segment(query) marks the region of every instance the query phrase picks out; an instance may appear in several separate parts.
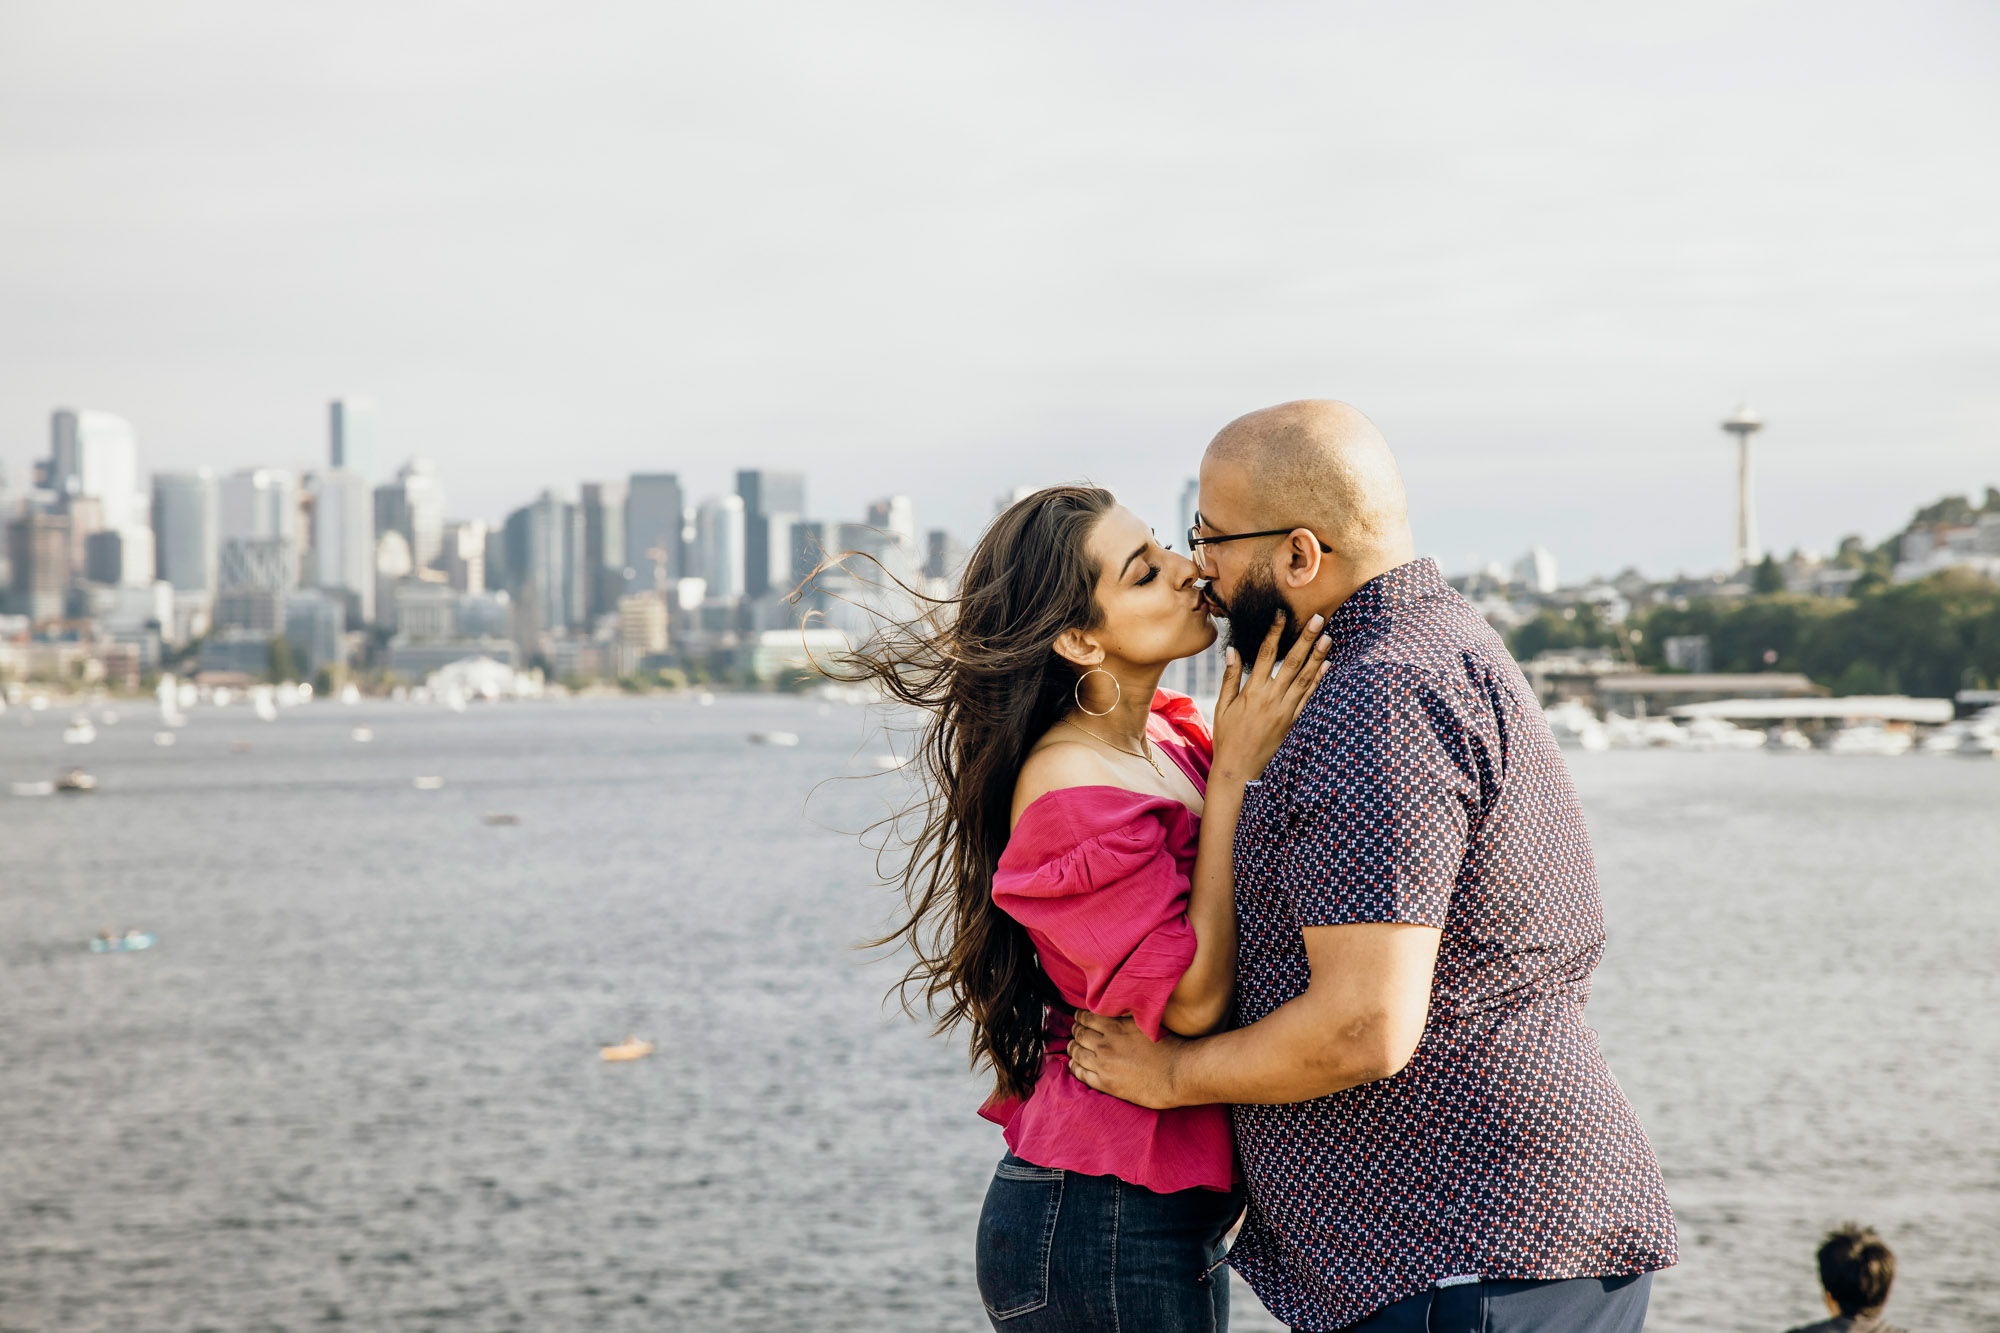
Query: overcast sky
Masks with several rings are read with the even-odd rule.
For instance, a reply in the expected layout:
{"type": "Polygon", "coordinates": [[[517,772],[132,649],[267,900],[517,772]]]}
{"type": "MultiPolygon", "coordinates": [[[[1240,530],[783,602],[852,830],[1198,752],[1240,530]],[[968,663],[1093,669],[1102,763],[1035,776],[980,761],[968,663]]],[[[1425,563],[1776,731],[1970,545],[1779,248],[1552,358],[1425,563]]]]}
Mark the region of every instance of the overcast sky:
{"type": "Polygon", "coordinates": [[[308,4],[0,2],[0,459],[18,486],[59,404],[111,409],[136,423],[144,468],[319,463],[330,395],[372,394],[385,448],[436,460],[453,514],[497,517],[543,486],[673,468],[699,493],[729,488],[735,466],[802,467],[821,516],[855,516],[873,494],[912,493],[921,523],[974,533],[1005,488],[1091,476],[1163,528],[1208,436],[1238,412],[1295,396],[1340,396],[1370,412],[1399,451],[1422,547],[1455,569],[1547,544],[1565,573],[1716,568],[1727,556],[1733,476],[1719,419],[1744,398],[1762,410],[1761,521],[1769,544],[1827,547],[1848,530],[1882,537],[1923,500],[2000,481],[2000,13],[1994,4],[1383,5],[1235,3],[368,3],[308,4]]]}

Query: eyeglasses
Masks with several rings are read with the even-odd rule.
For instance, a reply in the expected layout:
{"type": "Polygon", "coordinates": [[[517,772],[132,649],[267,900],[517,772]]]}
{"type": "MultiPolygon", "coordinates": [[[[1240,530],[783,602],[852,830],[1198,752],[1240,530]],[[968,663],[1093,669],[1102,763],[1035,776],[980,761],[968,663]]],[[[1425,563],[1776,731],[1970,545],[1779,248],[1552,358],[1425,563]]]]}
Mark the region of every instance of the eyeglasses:
{"type": "MultiPolygon", "coordinates": [[[[1198,535],[1203,524],[1202,516],[1198,512],[1194,517],[1194,525],[1186,532],[1190,554],[1199,574],[1205,578],[1212,576],[1203,547],[1210,545],[1262,537],[1286,535],[1300,529],[1295,527],[1204,537],[1198,535]]],[[[1332,554],[1332,547],[1314,537],[1322,553],[1332,554]]]]}

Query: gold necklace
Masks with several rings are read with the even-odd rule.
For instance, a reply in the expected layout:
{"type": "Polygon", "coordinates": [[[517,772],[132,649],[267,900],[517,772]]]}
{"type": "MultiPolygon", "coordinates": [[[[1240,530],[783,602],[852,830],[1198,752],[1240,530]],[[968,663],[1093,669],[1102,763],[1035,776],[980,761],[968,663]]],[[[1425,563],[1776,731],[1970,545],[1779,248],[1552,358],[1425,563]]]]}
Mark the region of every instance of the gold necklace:
{"type": "MultiPolygon", "coordinates": [[[[1072,718],[1064,717],[1064,722],[1119,753],[1145,760],[1162,780],[1166,781],[1166,775],[1147,749],[1136,752],[1127,750],[1102,736],[1076,722],[1072,718]]],[[[1145,740],[1142,734],[1141,745],[1145,746],[1145,740]]]]}

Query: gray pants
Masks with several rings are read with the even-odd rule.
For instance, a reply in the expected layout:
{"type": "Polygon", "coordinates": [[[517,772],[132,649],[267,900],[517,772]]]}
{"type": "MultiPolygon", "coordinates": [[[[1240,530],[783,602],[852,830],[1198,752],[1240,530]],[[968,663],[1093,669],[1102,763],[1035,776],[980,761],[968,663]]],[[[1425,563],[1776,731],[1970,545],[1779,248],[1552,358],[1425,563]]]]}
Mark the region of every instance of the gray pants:
{"type": "Polygon", "coordinates": [[[1642,1333],[1650,1293],[1651,1273],[1633,1276],[1542,1281],[1504,1280],[1475,1282],[1431,1289],[1397,1301],[1337,1333],[1642,1333]]]}

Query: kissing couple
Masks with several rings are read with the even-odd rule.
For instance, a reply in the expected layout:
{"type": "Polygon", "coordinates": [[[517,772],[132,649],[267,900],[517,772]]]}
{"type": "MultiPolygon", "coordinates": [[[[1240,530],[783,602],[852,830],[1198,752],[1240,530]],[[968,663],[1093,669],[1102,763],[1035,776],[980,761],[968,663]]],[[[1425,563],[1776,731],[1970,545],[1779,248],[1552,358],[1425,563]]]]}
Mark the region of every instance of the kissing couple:
{"type": "Polygon", "coordinates": [[[1219,1333],[1227,1328],[1232,1266],[1277,1319],[1311,1333],[1640,1333],[1654,1272],[1676,1262],[1675,1227],[1653,1151],[1582,1016],[1605,937],[1592,851],[1574,787],[1533,693],[1497,635],[1413,546],[1403,483],[1390,449],[1367,417],[1341,402],[1302,400],[1239,417],[1207,445],[1186,553],[1173,550],[1101,488],[1051,486],[1003,511],[967,559],[958,593],[858,649],[847,665],[925,711],[917,832],[900,875],[910,914],[892,936],[916,958],[908,977],[947,1029],[962,1023],[995,1091],[980,1111],[1006,1139],[977,1227],[977,1285],[993,1328],[1014,1333],[1219,1333]],[[1167,666],[1211,646],[1224,617],[1230,642],[1212,729],[1189,699],[1157,687],[1167,666]]]}

